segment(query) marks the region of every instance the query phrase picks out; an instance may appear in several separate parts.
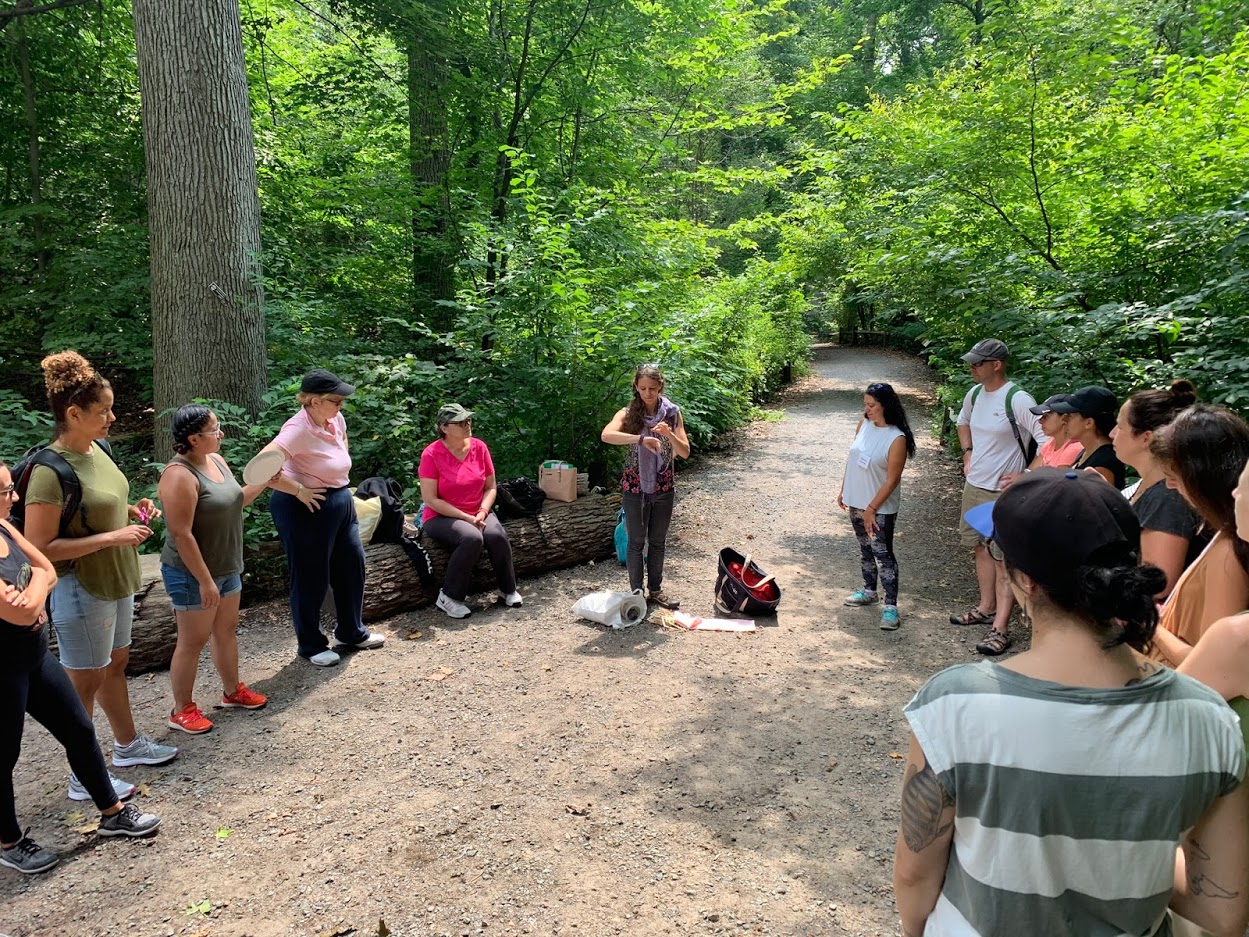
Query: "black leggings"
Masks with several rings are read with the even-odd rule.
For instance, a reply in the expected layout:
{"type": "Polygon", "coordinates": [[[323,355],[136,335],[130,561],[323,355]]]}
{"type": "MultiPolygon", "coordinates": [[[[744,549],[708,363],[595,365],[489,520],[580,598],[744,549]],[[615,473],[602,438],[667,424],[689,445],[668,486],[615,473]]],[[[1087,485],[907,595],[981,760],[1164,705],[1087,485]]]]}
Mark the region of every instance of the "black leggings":
{"type": "Polygon", "coordinates": [[[118,803],[95,733],[94,727],[62,666],[44,648],[30,669],[0,669],[0,841],[13,844],[23,835],[17,819],[13,783],[13,771],[19,757],[26,713],[44,726],[65,749],[70,766],[101,812],[118,803]]]}

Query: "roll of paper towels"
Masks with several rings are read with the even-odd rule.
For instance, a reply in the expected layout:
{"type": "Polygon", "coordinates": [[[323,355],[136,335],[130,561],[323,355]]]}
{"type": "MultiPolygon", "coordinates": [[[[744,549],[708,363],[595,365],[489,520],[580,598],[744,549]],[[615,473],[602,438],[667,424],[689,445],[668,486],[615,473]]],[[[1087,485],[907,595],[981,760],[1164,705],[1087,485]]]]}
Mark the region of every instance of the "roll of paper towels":
{"type": "Polygon", "coordinates": [[[600,591],[583,596],[573,605],[573,611],[578,617],[604,624],[614,629],[618,629],[635,625],[645,618],[647,611],[646,600],[641,592],[622,592],[600,591]]]}

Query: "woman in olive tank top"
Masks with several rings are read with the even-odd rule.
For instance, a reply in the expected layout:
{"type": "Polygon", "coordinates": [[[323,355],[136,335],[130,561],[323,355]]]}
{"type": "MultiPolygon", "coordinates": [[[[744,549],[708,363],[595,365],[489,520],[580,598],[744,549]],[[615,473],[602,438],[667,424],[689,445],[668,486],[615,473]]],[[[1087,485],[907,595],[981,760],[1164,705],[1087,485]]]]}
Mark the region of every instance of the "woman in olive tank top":
{"type": "Polygon", "coordinates": [[[165,510],[167,533],[161,556],[162,578],[176,613],[178,636],[170,670],[174,705],[169,717],[169,727],[200,735],[214,727],[193,700],[198,661],[204,646],[211,640],[212,658],[224,685],[218,708],[260,709],[268,700],[239,681],[237,635],[243,569],[242,512],[268,485],[239,485],[219,451],[222,434],[217,416],[203,405],[187,405],[177,410],[172,423],[175,457],[165,466],[157,491],[165,510]]]}

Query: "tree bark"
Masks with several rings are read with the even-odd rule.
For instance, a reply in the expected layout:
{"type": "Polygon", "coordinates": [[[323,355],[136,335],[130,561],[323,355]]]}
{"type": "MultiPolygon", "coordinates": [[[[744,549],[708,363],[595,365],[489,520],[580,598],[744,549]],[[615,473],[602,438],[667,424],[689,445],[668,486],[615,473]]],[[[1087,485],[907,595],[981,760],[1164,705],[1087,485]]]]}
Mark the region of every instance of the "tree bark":
{"type": "MultiPolygon", "coordinates": [[[[513,548],[514,570],[520,579],[614,555],[614,534],[620,502],[619,494],[585,496],[572,503],[546,502],[543,512],[537,517],[508,520],[504,524],[513,548]]],[[[448,552],[428,538],[421,540],[433,561],[434,584],[424,587],[407,555],[398,544],[377,544],[366,547],[365,621],[373,622],[434,603],[445,573],[448,552]]],[[[141,556],[142,584],[135,601],[135,617],[129,671],[137,674],[167,667],[172,657],[177,635],[173,609],[160,577],[158,554],[141,556]]],[[[473,592],[495,588],[494,574],[484,551],[473,576],[473,592]]],[[[50,643],[55,647],[54,634],[49,634],[50,643]]]]}
{"type": "Polygon", "coordinates": [[[266,384],[266,355],[260,270],[260,216],[254,148],[238,0],[133,0],[147,175],[150,238],[154,395],[157,423],[154,438],[159,459],[170,453],[168,410],[198,397],[222,399],[257,413],[266,384]]]}

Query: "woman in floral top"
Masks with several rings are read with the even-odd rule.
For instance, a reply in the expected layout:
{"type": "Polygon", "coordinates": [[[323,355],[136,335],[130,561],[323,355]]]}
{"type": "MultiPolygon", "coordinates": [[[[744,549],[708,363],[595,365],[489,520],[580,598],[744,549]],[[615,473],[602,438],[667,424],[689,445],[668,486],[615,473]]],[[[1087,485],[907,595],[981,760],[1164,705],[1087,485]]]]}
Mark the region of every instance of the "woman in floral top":
{"type": "Polygon", "coordinates": [[[622,497],[628,541],[627,564],[631,590],[642,591],[644,558],[645,553],[646,579],[649,585],[648,599],[666,608],[677,609],[680,601],[662,590],[663,567],[675,496],[673,455],[689,458],[690,447],[679,408],[663,395],[664,378],[658,365],[642,365],[636,370],[633,381],[633,399],[629,406],[618,411],[601,434],[602,442],[628,446],[629,450],[622,476],[622,497]]]}

